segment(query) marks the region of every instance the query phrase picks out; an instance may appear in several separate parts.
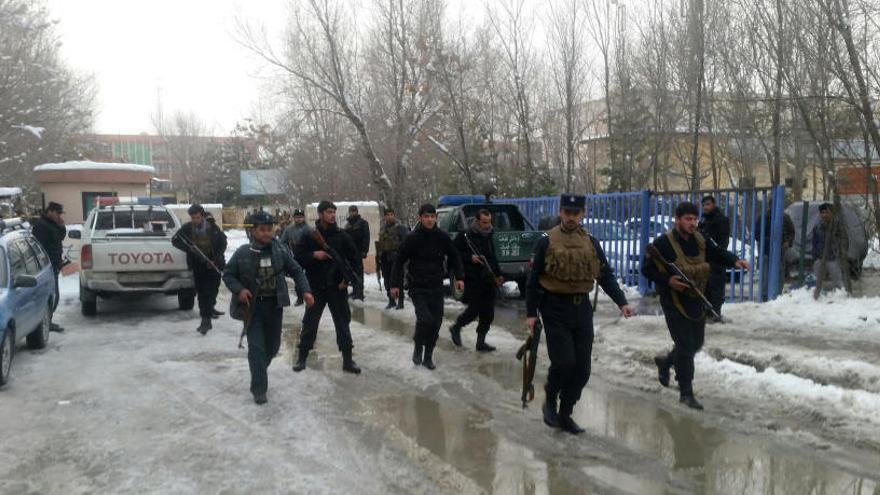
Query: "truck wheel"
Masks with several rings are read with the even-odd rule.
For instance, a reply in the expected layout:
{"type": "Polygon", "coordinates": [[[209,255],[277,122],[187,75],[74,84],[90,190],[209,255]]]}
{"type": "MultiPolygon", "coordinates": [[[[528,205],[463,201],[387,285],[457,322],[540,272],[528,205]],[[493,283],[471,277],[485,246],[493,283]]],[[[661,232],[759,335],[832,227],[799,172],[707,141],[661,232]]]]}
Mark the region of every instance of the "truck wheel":
{"type": "Polygon", "coordinates": [[[0,341],[0,386],[4,385],[8,382],[14,353],[14,331],[12,328],[8,328],[0,341]]]}
{"type": "Polygon", "coordinates": [[[26,336],[26,343],[29,349],[36,350],[45,348],[48,343],[52,316],[51,306],[47,306],[40,324],[37,329],[36,329],[26,336]]]}
{"type": "Polygon", "coordinates": [[[178,300],[179,309],[184,311],[193,310],[195,303],[195,292],[191,290],[187,290],[179,292],[177,296],[178,300]]]}
{"type": "Polygon", "coordinates": [[[81,312],[83,316],[89,316],[89,317],[97,315],[97,303],[95,299],[91,301],[81,301],[81,312]]]}

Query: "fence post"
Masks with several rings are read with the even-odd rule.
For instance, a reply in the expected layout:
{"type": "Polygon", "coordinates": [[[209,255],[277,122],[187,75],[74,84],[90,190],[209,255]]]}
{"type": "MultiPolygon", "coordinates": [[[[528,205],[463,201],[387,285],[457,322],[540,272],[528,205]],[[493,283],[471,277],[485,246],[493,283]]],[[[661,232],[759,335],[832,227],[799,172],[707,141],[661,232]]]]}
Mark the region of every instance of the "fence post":
{"type": "Polygon", "coordinates": [[[649,282],[645,276],[641,273],[641,268],[646,261],[645,255],[648,244],[653,240],[649,238],[650,203],[651,193],[649,190],[642,190],[640,193],[640,214],[641,218],[639,238],[640,261],[639,279],[638,285],[640,294],[643,296],[648,292],[649,286],[649,282]]]}
{"type": "Polygon", "coordinates": [[[782,238],[784,207],[784,186],[775,186],[772,191],[771,238],[768,285],[767,301],[772,300],[776,298],[780,292],[779,287],[781,280],[783,259],[782,258],[782,238]]]}

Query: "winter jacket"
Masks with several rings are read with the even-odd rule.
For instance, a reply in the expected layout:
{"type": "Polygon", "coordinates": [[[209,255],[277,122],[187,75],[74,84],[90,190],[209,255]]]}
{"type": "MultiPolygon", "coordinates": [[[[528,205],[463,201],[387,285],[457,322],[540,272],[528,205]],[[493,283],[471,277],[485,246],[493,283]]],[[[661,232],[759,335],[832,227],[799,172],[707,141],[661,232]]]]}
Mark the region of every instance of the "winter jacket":
{"type": "MultiPolygon", "coordinates": [[[[661,305],[666,313],[678,311],[675,307],[672,297],[672,289],[669,284],[669,280],[674,274],[661,270],[650,256],[646,255],[645,260],[641,267],[641,271],[644,276],[656,284],[656,289],[660,296],[661,305]]],[[[724,249],[717,247],[712,242],[706,242],[706,261],[711,265],[720,265],[726,268],[732,268],[738,259],[734,254],[724,249]]],[[[686,313],[693,318],[699,318],[703,310],[702,302],[696,297],[689,296],[687,292],[679,293],[679,298],[686,313]]],[[[699,246],[695,236],[691,236],[686,240],[681,237],[677,230],[673,230],[673,234],[678,242],[684,255],[688,257],[694,257],[699,256],[699,246]]],[[[662,234],[652,243],[666,260],[675,263],[677,259],[675,251],[666,234],[662,234]]]]}
{"type": "Polygon", "coordinates": [[[31,232],[45,250],[56,273],[60,271],[62,263],[63,253],[63,241],[67,234],[65,226],[56,223],[44,215],[34,221],[31,232]]]}
{"type": "MultiPolygon", "coordinates": [[[[319,290],[338,287],[344,280],[343,273],[339,268],[336,260],[329,259],[321,261],[314,258],[314,252],[323,250],[314,237],[314,231],[312,234],[304,237],[301,242],[296,245],[294,252],[296,259],[305,270],[311,287],[315,290],[319,290]]],[[[335,224],[325,228],[318,220],[315,225],[315,230],[323,237],[327,244],[337,252],[349,266],[355,266],[359,255],[357,249],[348,234],[335,224]]]]}
{"type": "Polygon", "coordinates": [[[357,249],[362,258],[366,257],[370,247],[370,230],[368,222],[359,216],[356,218],[348,217],[345,231],[349,236],[357,249]]]}
{"type": "MultiPolygon", "coordinates": [[[[208,268],[207,264],[202,257],[187,248],[181,237],[186,237],[191,243],[194,238],[193,232],[196,228],[192,222],[187,222],[178,231],[172,239],[172,244],[178,249],[187,253],[186,259],[188,268],[192,270],[208,268]]],[[[211,254],[212,261],[218,269],[223,270],[226,265],[225,257],[225,253],[227,246],[227,237],[223,231],[212,222],[204,220],[210,238],[212,255],[211,254]]]]}
{"type": "Polygon", "coordinates": [[[698,228],[705,237],[714,241],[717,246],[722,249],[727,249],[730,238],[730,220],[716,207],[712,212],[703,216],[698,226],[698,228]]]}
{"type": "Polygon", "coordinates": [[[408,228],[399,222],[395,222],[394,224],[389,226],[387,223],[383,223],[380,232],[379,239],[377,245],[377,256],[381,261],[381,263],[389,263],[389,269],[393,264],[402,243],[409,232],[408,228]]]}
{"type": "Polygon", "coordinates": [[[252,244],[246,244],[238,248],[230,260],[223,273],[223,280],[229,290],[236,296],[244,289],[248,289],[252,294],[257,294],[257,276],[262,249],[267,248],[271,249],[272,264],[275,271],[276,281],[275,285],[279,307],[291,305],[285,275],[293,278],[297,288],[302,292],[311,292],[310,286],[302,268],[294,259],[289,250],[277,240],[273,239],[271,245],[259,247],[252,244]]]}
{"type": "MultiPolygon", "coordinates": [[[[494,232],[490,232],[486,235],[476,232],[472,225],[472,227],[458,235],[454,240],[454,244],[459,254],[463,266],[465,285],[474,284],[478,283],[483,284],[489,283],[488,279],[493,277],[486,274],[486,268],[481,264],[476,264],[472,263],[472,256],[475,254],[484,256],[495,276],[501,276],[501,270],[495,252],[493,241],[494,232]],[[469,240],[477,252],[472,251],[467,241],[469,240]]],[[[493,287],[495,283],[493,279],[491,283],[493,287]]]]}
{"type": "Polygon", "coordinates": [[[451,239],[447,233],[437,227],[429,230],[419,225],[408,234],[400,248],[392,270],[392,288],[403,288],[404,267],[408,262],[407,275],[407,287],[411,290],[435,290],[442,289],[443,281],[451,270],[456,278],[463,280],[463,273],[460,259],[451,239]]]}
{"type": "Polygon", "coordinates": [[[308,236],[312,231],[312,227],[307,223],[300,224],[292,223],[284,229],[280,239],[283,244],[290,247],[292,250],[297,245],[301,243],[304,237],[308,236]]]}
{"type": "MultiPolygon", "coordinates": [[[[811,234],[812,240],[812,256],[814,261],[823,259],[826,240],[830,225],[820,220],[814,227],[811,234]]],[[[845,247],[848,241],[848,237],[845,229],[838,237],[838,242],[831,242],[827,259],[832,261],[837,259],[842,251],[846,253],[847,249],[845,247]]],[[[844,228],[843,225],[839,225],[839,228],[844,228]]]]}

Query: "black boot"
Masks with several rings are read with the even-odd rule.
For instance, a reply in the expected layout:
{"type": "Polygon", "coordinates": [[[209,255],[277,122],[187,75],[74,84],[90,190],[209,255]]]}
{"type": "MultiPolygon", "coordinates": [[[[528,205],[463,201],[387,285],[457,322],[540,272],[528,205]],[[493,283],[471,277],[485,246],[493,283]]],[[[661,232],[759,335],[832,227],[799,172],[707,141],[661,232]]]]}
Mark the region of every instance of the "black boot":
{"type": "Polygon", "coordinates": [[[653,359],[658,369],[658,380],[663,387],[668,387],[670,380],[670,367],[667,360],[665,356],[657,356],[653,359]]]}
{"type": "Polygon", "coordinates": [[[202,317],[200,326],[196,329],[200,334],[205,335],[212,329],[211,317],[202,317]]]}
{"type": "Polygon", "coordinates": [[[212,313],[211,315],[212,319],[219,319],[219,317],[224,315],[226,313],[216,310],[217,309],[212,309],[212,313]]]}
{"type": "Polygon", "coordinates": [[[294,372],[300,372],[307,368],[307,358],[310,351],[304,350],[300,350],[298,354],[297,362],[294,364],[293,369],[294,372]]]}
{"type": "Polygon", "coordinates": [[[404,307],[404,300],[405,298],[403,293],[401,292],[398,297],[397,300],[397,310],[402,310],[404,307]]]}
{"type": "Polygon", "coordinates": [[[63,333],[64,333],[65,329],[56,323],[52,322],[51,324],[50,322],[50,332],[63,333]]]}
{"type": "Polygon", "coordinates": [[[557,410],[557,398],[556,394],[547,394],[546,395],[542,408],[543,418],[545,424],[553,428],[558,428],[560,425],[557,410]]]}
{"type": "Polygon", "coordinates": [[[343,359],[343,371],[354,374],[360,374],[361,370],[353,359],[352,356],[352,351],[350,349],[346,351],[342,351],[343,359]]]}
{"type": "Polygon", "coordinates": [[[414,348],[412,359],[413,363],[417,366],[422,364],[424,348],[423,344],[415,343],[414,348]]]}
{"type": "Polygon", "coordinates": [[[259,405],[262,405],[267,403],[267,397],[266,393],[257,393],[259,394],[254,394],[254,402],[259,405]]]}
{"type": "Polygon", "coordinates": [[[683,394],[680,397],[680,403],[684,404],[688,407],[697,410],[703,410],[704,408],[702,404],[698,401],[692,393],[688,394],[681,393],[683,394]]]}
{"type": "Polygon", "coordinates": [[[424,353],[424,358],[421,364],[426,368],[433,371],[436,367],[432,359],[433,355],[434,345],[430,344],[425,346],[424,353]]]}
{"type": "Polygon", "coordinates": [[[559,416],[559,425],[562,430],[575,435],[583,433],[585,430],[578,425],[572,418],[571,415],[573,411],[573,404],[568,404],[564,403],[560,405],[559,416]]]}
{"type": "Polygon", "coordinates": [[[389,301],[385,308],[386,310],[396,308],[397,304],[395,300],[392,296],[388,295],[388,301],[389,301]]]}
{"type": "Polygon", "coordinates": [[[478,336],[476,346],[476,350],[479,352],[492,352],[496,350],[496,347],[490,345],[485,342],[486,333],[478,333],[478,336]]]}
{"type": "Polygon", "coordinates": [[[449,329],[451,336],[452,341],[455,346],[462,347],[461,334],[461,328],[457,324],[453,324],[449,329]]]}

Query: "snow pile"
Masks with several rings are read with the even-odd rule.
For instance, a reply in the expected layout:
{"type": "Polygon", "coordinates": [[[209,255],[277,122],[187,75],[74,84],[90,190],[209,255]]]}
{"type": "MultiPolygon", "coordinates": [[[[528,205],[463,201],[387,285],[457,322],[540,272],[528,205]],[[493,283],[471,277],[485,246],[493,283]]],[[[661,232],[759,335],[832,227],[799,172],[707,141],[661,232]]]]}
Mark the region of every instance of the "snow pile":
{"type": "Polygon", "coordinates": [[[871,242],[867,256],[863,264],[863,269],[869,269],[880,270],[880,238],[874,238],[871,242]]]}
{"type": "Polygon", "coordinates": [[[122,171],[155,173],[155,167],[148,165],[117,163],[106,163],[87,161],[70,161],[62,163],[54,163],[39,165],[34,168],[34,172],[47,171],[60,171],[83,170],[101,170],[122,171]]]}
{"type": "Polygon", "coordinates": [[[239,247],[249,242],[245,231],[241,229],[233,229],[225,231],[227,238],[227,248],[225,254],[226,260],[228,261],[239,247]]]}
{"type": "Polygon", "coordinates": [[[730,317],[737,327],[748,327],[752,329],[783,329],[787,332],[815,331],[838,336],[871,336],[880,338],[880,297],[854,298],[850,297],[843,291],[834,291],[814,301],[812,290],[805,288],[784,294],[773,301],[761,304],[755,303],[745,303],[725,305],[725,315],[730,317]]]}

